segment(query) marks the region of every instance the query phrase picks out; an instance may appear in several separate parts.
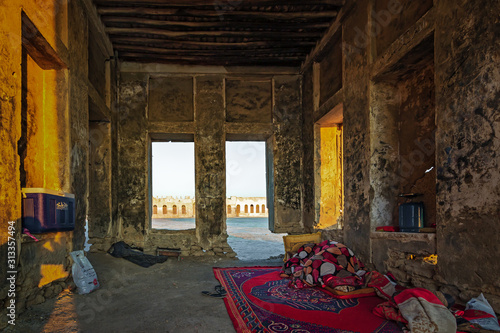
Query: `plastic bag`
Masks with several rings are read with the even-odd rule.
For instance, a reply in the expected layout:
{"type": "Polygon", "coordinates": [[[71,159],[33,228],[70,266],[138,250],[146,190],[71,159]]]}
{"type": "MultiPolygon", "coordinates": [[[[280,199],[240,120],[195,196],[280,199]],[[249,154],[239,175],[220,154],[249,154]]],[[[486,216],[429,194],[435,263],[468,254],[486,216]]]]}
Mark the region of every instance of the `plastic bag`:
{"type": "Polygon", "coordinates": [[[86,294],[91,292],[99,287],[99,283],[97,279],[97,275],[94,269],[89,261],[85,256],[83,250],[70,252],[70,254],[74,261],[72,268],[72,273],[74,282],[78,289],[78,294],[86,294]]]}
{"type": "MultiPolygon", "coordinates": [[[[478,324],[484,329],[496,331],[500,331],[500,327],[495,313],[493,309],[482,293],[476,298],[472,298],[466,305],[465,312],[466,315],[468,310],[472,310],[479,311],[486,313],[488,315],[483,315],[478,318],[471,319],[465,318],[470,322],[474,324],[478,324]]],[[[477,312],[475,315],[477,316],[477,312]]]]}

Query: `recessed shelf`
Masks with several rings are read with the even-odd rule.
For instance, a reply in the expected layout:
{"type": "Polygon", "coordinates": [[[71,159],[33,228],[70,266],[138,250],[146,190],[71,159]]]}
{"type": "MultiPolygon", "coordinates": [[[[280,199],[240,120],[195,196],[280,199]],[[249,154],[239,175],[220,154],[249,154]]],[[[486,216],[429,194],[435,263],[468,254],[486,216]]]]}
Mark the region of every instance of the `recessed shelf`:
{"type": "Polygon", "coordinates": [[[419,58],[424,57],[431,51],[433,54],[434,44],[434,30],[435,10],[432,8],[412,26],[389,46],[385,52],[378,57],[372,66],[371,75],[373,80],[377,81],[385,79],[389,76],[400,75],[404,75],[403,71],[411,71],[417,69],[420,62],[419,58]]]}
{"type": "Polygon", "coordinates": [[[416,233],[394,232],[371,232],[370,237],[372,239],[390,239],[402,241],[407,240],[415,241],[436,242],[436,233],[416,233]]]}

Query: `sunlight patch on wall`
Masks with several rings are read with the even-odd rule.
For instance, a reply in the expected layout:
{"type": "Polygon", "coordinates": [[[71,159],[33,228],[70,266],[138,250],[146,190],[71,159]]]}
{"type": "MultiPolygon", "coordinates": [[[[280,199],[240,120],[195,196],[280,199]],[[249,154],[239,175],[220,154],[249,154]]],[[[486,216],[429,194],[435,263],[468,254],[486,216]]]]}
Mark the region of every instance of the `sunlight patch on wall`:
{"type": "Polygon", "coordinates": [[[64,266],[61,264],[57,265],[51,264],[42,264],[40,268],[40,270],[42,277],[39,282],[38,285],[39,288],[52,282],[59,279],[68,277],[70,273],[64,270],[64,266]]]}

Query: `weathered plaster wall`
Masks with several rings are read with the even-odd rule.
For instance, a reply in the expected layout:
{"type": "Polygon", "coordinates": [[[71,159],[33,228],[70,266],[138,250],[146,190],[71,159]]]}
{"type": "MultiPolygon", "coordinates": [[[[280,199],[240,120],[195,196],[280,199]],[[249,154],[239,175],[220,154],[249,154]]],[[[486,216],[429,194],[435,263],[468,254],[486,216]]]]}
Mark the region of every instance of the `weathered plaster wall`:
{"type": "Polygon", "coordinates": [[[171,77],[154,77],[150,79],[149,90],[149,98],[150,108],[149,119],[159,121],[179,122],[186,121],[194,121],[193,87],[193,77],[176,77],[174,81],[171,77]]]}
{"type": "Polygon", "coordinates": [[[145,239],[146,217],[149,213],[147,196],[148,182],[148,139],[146,130],[147,124],[146,118],[148,103],[148,76],[144,73],[120,73],[119,104],[120,109],[118,150],[119,158],[119,166],[118,171],[119,175],[118,196],[119,209],[120,237],[131,243],[140,246],[144,246],[145,239]]]}
{"type": "MultiPolygon", "coordinates": [[[[399,193],[417,193],[423,194],[410,200],[424,203],[424,224],[429,227],[436,222],[436,190],[435,147],[435,103],[434,64],[431,56],[429,63],[421,71],[414,71],[406,76],[398,84],[400,99],[398,144],[399,148],[399,193]],[[432,146],[431,149],[426,150],[421,147],[432,146]]],[[[399,216],[396,206],[393,216],[399,216]]]]}
{"type": "Polygon", "coordinates": [[[303,112],[302,123],[302,136],[304,156],[303,157],[303,185],[304,189],[303,208],[303,217],[304,227],[307,232],[312,232],[312,228],[314,224],[315,217],[314,200],[315,193],[314,180],[315,169],[314,164],[314,114],[313,110],[314,106],[313,101],[313,69],[310,65],[304,72],[302,82],[302,108],[303,112]]]}
{"type": "Polygon", "coordinates": [[[76,217],[74,247],[76,249],[82,249],[85,240],[84,229],[86,216],[88,212],[87,202],[88,190],[88,150],[89,146],[88,127],[88,90],[87,86],[88,68],[88,18],[83,4],[79,1],[72,1],[68,3],[68,21],[72,23],[68,25],[68,37],[71,42],[69,43],[68,50],[71,56],[69,79],[71,83],[69,88],[70,120],[70,135],[71,139],[70,144],[71,151],[70,156],[71,191],[75,196],[76,217]]]}
{"type": "MultiPolygon", "coordinates": [[[[343,83],[344,105],[344,192],[345,197],[344,238],[348,246],[364,261],[368,261],[370,250],[369,236],[370,232],[369,206],[370,198],[370,181],[369,177],[370,145],[369,92],[369,82],[368,51],[367,46],[360,45],[361,47],[355,49],[346,49],[344,56],[344,74],[343,83]]],[[[357,36],[357,31],[365,31],[368,23],[368,1],[358,1],[355,10],[346,19],[343,26],[343,39],[352,45],[357,36]]]]}
{"type": "MultiPolygon", "coordinates": [[[[18,12],[16,3],[10,3],[0,7],[0,31],[2,32],[0,44],[0,56],[2,60],[0,67],[0,137],[2,144],[0,151],[0,205],[3,209],[0,209],[0,259],[3,264],[7,262],[8,221],[18,221],[21,215],[21,191],[19,182],[20,176],[19,166],[20,160],[17,150],[17,142],[20,138],[21,128],[21,56],[21,37],[19,33],[21,29],[21,16],[15,17],[11,12],[18,12]]],[[[3,283],[0,292],[0,330],[7,325],[7,314],[6,305],[8,289],[7,283],[3,283]]],[[[3,267],[0,271],[0,279],[5,282],[7,278],[7,272],[3,267]]],[[[21,227],[21,222],[15,223],[18,231],[21,227]]]]}
{"type": "Polygon", "coordinates": [[[88,34],[88,77],[90,82],[103,99],[105,95],[107,89],[106,82],[106,62],[104,61],[107,57],[101,49],[99,43],[100,38],[99,33],[93,25],[89,25],[88,34]]]}
{"type": "MultiPolygon", "coordinates": [[[[500,270],[500,166],[500,118],[498,110],[500,103],[500,74],[498,63],[500,48],[498,41],[499,3],[488,1],[463,1],[459,3],[445,0],[437,3],[436,8],[439,15],[436,20],[435,49],[436,84],[436,116],[437,121],[436,144],[437,188],[437,214],[438,228],[437,233],[438,269],[441,276],[449,283],[459,287],[465,299],[481,290],[490,295],[500,296],[500,281],[497,274],[500,270]]],[[[500,302],[496,301],[496,311],[500,313],[500,302]]]]}
{"type": "Polygon", "coordinates": [[[225,208],[226,192],[225,183],[226,179],[225,160],[225,138],[224,125],[225,119],[224,96],[224,76],[200,76],[195,79],[196,90],[195,103],[196,110],[195,115],[195,179],[196,189],[195,193],[197,210],[196,227],[198,242],[205,248],[212,248],[214,244],[223,243],[227,239],[225,220],[225,208]]]}
{"type": "MultiPolygon", "coordinates": [[[[451,293],[462,303],[483,292],[496,310],[500,311],[500,286],[495,273],[499,271],[500,237],[499,139],[499,119],[497,109],[499,102],[498,44],[495,40],[497,33],[499,5],[486,1],[462,1],[457,3],[450,0],[437,2],[387,1],[357,1],[341,23],[343,48],[343,87],[341,91],[344,104],[345,221],[344,242],[377,270],[393,270],[403,283],[451,293]],[[397,225],[397,194],[401,192],[421,192],[427,211],[427,224],[437,223],[437,234],[383,234],[372,232],[379,225],[397,225]],[[437,253],[437,265],[431,265],[409,259],[413,255],[422,256],[437,253]],[[403,178],[403,160],[412,171],[403,178]]],[[[312,137],[304,135],[304,148],[311,144],[312,137]]],[[[311,159],[305,159],[304,170],[311,168],[311,159]]],[[[304,76],[310,75],[311,68],[305,67],[304,76]]],[[[304,107],[304,120],[310,111],[304,107]]],[[[307,133],[309,124],[304,124],[303,132],[307,133]]]]}
{"type": "MultiPolygon", "coordinates": [[[[6,263],[7,221],[16,221],[17,261],[17,314],[23,313],[26,306],[37,304],[59,293],[66,285],[64,281],[68,277],[70,266],[69,251],[82,248],[85,240],[84,225],[87,212],[88,160],[89,137],[88,132],[88,37],[87,30],[89,18],[87,0],[68,1],[42,1],[20,0],[3,3],[0,7],[0,50],[2,61],[0,65],[0,108],[1,112],[0,139],[2,143],[0,150],[2,163],[0,168],[1,206],[0,219],[1,251],[0,255],[2,262],[6,263]],[[73,232],[55,232],[36,235],[41,242],[34,242],[27,236],[21,234],[21,190],[23,186],[44,188],[73,193],[76,201],[76,226],[73,232]],[[23,46],[27,51],[23,54],[23,46]]],[[[7,293],[7,285],[3,283],[0,292],[0,329],[6,325],[5,304],[7,293]]],[[[1,269],[0,278],[5,281],[5,270],[1,269]]]]}
{"type": "Polygon", "coordinates": [[[95,135],[91,137],[90,141],[89,156],[89,180],[90,186],[88,223],[89,221],[89,238],[97,237],[102,238],[108,235],[112,220],[111,211],[112,199],[111,186],[111,179],[112,175],[111,162],[112,155],[111,146],[111,134],[110,136],[111,127],[110,123],[104,122],[90,122],[89,127],[90,133],[99,133],[99,136],[95,135]]]}
{"type": "Polygon", "coordinates": [[[370,217],[371,222],[374,227],[390,225],[398,225],[396,212],[398,211],[396,199],[399,193],[399,181],[401,178],[399,175],[399,119],[400,97],[398,90],[397,85],[391,82],[371,83],[370,88],[371,105],[370,106],[370,132],[374,138],[370,144],[371,155],[370,166],[370,192],[371,196],[370,217]]]}
{"type": "MultiPolygon", "coordinates": [[[[298,233],[302,231],[301,139],[301,122],[300,75],[255,74],[256,71],[227,73],[219,68],[207,68],[206,74],[193,72],[190,67],[171,67],[170,71],[160,70],[145,71],[143,65],[123,63],[120,82],[120,105],[122,116],[119,131],[119,191],[121,238],[128,242],[144,247],[146,251],[153,252],[159,247],[179,247],[185,255],[216,255],[235,256],[226,242],[226,225],[227,207],[225,189],[225,144],[228,137],[240,140],[269,140],[274,157],[270,160],[274,169],[273,175],[274,205],[278,208],[273,213],[275,229],[298,233]],[[196,229],[180,231],[172,230],[152,230],[149,225],[152,206],[148,187],[151,181],[149,168],[150,140],[193,140],[195,145],[196,229]],[[165,103],[162,96],[168,97],[165,91],[170,91],[174,96],[170,103],[165,103]],[[290,167],[290,157],[295,160],[290,167]]],[[[163,206],[157,206],[159,212],[163,206]]],[[[178,204],[178,214],[181,208],[178,204]]]]}
{"type": "Polygon", "coordinates": [[[271,81],[267,78],[246,78],[240,79],[236,78],[226,80],[226,121],[230,122],[267,123],[271,122],[272,112],[272,96],[271,81]]]}
{"type": "Polygon", "coordinates": [[[383,54],[391,44],[419,19],[424,14],[433,6],[433,0],[427,0],[415,1],[407,0],[378,0],[373,2],[373,11],[371,15],[373,22],[373,26],[372,30],[376,36],[374,48],[377,55],[383,54]]]}
{"type": "Polygon", "coordinates": [[[319,76],[320,86],[319,97],[320,105],[322,105],[338,91],[342,88],[343,68],[342,48],[341,44],[342,36],[342,32],[340,29],[333,37],[328,47],[325,51],[325,57],[319,62],[320,70],[319,76]]]}
{"type": "Polygon", "coordinates": [[[302,218],[302,146],[301,115],[302,111],[300,86],[301,80],[300,76],[276,76],[274,80],[274,89],[275,103],[273,116],[274,136],[273,154],[274,158],[274,227],[272,231],[278,233],[302,233],[304,229],[302,218]]]}

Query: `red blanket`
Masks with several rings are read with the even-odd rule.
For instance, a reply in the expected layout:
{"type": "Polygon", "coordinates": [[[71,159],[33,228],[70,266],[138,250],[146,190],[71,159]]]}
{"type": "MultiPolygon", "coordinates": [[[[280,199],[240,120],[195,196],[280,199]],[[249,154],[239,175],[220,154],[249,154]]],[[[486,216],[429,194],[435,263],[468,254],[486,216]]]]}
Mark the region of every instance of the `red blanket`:
{"type": "Polygon", "coordinates": [[[393,295],[389,301],[380,304],[376,306],[373,312],[380,317],[401,322],[406,323],[411,332],[436,333],[455,333],[457,329],[456,320],[453,315],[431,291],[421,288],[413,288],[407,289],[393,295]]]}
{"type": "Polygon", "coordinates": [[[318,287],[339,289],[340,288],[353,293],[354,297],[360,297],[353,292],[365,288],[374,288],[377,294],[388,301],[378,305],[373,312],[380,317],[404,323],[409,327],[412,332],[433,333],[438,333],[456,332],[456,321],[453,315],[433,293],[428,290],[421,288],[405,289],[397,291],[394,282],[384,275],[375,271],[367,273],[362,262],[357,258],[351,250],[341,243],[326,240],[319,244],[307,244],[301,247],[295,255],[284,264],[281,273],[281,277],[292,278],[290,285],[295,288],[318,287]]]}

